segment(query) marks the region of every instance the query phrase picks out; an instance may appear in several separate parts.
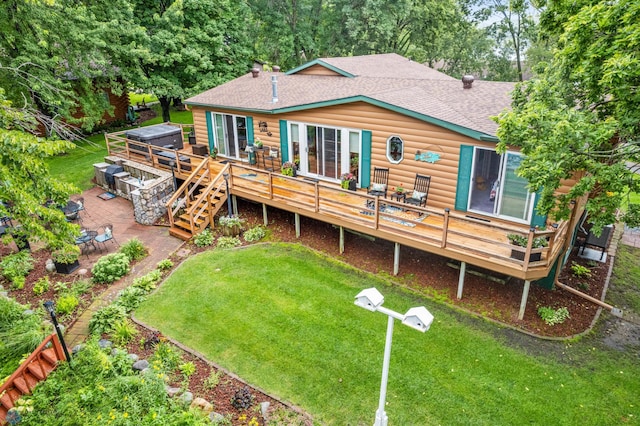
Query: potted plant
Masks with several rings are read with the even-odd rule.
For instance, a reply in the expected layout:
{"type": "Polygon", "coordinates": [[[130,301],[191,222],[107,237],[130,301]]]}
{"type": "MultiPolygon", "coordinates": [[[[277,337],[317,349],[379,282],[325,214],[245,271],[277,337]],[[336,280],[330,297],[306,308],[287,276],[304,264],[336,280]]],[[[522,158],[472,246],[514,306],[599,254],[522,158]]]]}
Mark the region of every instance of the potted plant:
{"type": "Polygon", "coordinates": [[[243,222],[245,221],[238,216],[221,216],[219,219],[219,224],[222,228],[223,234],[226,236],[236,236],[240,234],[243,222]]]}
{"type": "Polygon", "coordinates": [[[401,184],[397,186],[394,188],[393,189],[397,194],[401,194],[404,193],[405,189],[403,188],[402,183],[401,184]]]}
{"type": "Polygon", "coordinates": [[[255,139],[254,144],[253,143],[254,148],[258,149],[262,149],[263,147],[263,142],[258,138],[259,139],[255,139]]]}
{"type": "Polygon", "coordinates": [[[354,191],[356,190],[356,178],[354,174],[350,173],[345,173],[341,175],[341,188],[346,189],[354,191]]]}
{"type": "Polygon", "coordinates": [[[295,163],[288,161],[284,163],[283,162],[281,169],[281,173],[286,176],[290,176],[295,177],[297,173],[296,167],[295,163]]]}
{"type": "Polygon", "coordinates": [[[217,147],[214,147],[210,154],[210,156],[214,159],[218,158],[217,157],[218,151],[217,147]]]}
{"type": "MultiPolygon", "coordinates": [[[[532,242],[532,248],[530,254],[529,261],[540,261],[543,248],[548,246],[548,240],[544,237],[535,237],[532,242]]],[[[528,243],[528,236],[517,234],[508,234],[507,237],[510,243],[514,246],[521,248],[526,248],[528,243]]],[[[512,248],[511,257],[518,260],[524,260],[524,256],[525,252],[521,249],[516,248],[512,248]]]]}
{"type": "Polygon", "coordinates": [[[52,252],[52,259],[55,266],[56,272],[63,274],[69,274],[76,270],[79,266],[80,248],[76,245],[72,245],[68,244],[63,247],[52,252]]]}

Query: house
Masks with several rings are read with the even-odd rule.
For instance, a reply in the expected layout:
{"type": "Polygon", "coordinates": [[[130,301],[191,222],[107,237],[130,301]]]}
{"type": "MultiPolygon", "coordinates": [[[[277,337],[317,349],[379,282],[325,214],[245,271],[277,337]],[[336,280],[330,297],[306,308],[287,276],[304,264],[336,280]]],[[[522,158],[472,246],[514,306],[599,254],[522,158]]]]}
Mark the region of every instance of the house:
{"type": "MultiPolygon", "coordinates": [[[[547,218],[536,214],[536,194],[527,192],[526,182],[514,173],[522,157],[515,149],[500,155],[495,150],[497,125],[491,118],[510,106],[513,83],[476,81],[468,75],[460,81],[394,53],[353,57],[317,59],[287,72],[254,70],[245,75],[185,100],[193,113],[195,142],[217,153],[216,161],[192,159],[189,173],[182,175],[187,185],[174,196],[189,200],[195,196],[187,183],[219,182],[208,185],[204,196],[189,209],[189,229],[196,232],[199,224],[212,223],[213,217],[195,213],[226,199],[227,194],[293,212],[299,227],[299,214],[339,226],[341,234],[345,229],[396,242],[394,273],[398,271],[400,246],[406,245],[462,262],[458,297],[462,297],[465,268],[467,264],[525,280],[523,302],[533,280],[551,287],[558,262],[570,246],[576,220],[548,223],[547,218]],[[394,195],[391,189],[400,186],[412,190],[417,174],[431,177],[425,206],[406,203],[406,196],[394,195]],[[520,233],[530,242],[519,256],[512,256],[507,234],[520,233]],[[367,193],[376,181],[376,169],[388,169],[387,185],[379,197],[367,193]],[[358,191],[342,190],[339,177],[347,172],[356,175],[358,191]],[[298,165],[296,177],[282,177],[279,165],[290,161],[298,165]],[[537,236],[549,241],[537,258],[530,257],[537,236]],[[276,164],[271,163],[265,162],[266,152],[277,154],[276,164]],[[253,146],[258,138],[267,149],[253,146]],[[209,178],[201,176],[204,168],[209,178]]],[[[119,155],[129,156],[131,151],[121,145],[119,155]]],[[[583,206],[577,204],[575,217],[583,206]]],[[[569,183],[558,191],[567,191],[569,183]]]]}

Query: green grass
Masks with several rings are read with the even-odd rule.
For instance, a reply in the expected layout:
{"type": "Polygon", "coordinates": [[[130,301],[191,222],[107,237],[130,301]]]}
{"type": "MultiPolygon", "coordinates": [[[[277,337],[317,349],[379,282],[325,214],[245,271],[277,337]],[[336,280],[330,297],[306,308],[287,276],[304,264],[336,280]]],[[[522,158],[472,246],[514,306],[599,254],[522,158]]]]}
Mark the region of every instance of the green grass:
{"type": "MultiPolygon", "coordinates": [[[[174,123],[185,124],[193,124],[193,119],[191,111],[178,111],[171,107],[170,112],[170,121],[174,123]]],[[[150,107],[157,113],[156,117],[143,123],[146,125],[150,125],[163,123],[162,116],[161,108],[159,104],[155,104],[150,107]]]]}
{"type": "Polygon", "coordinates": [[[92,187],[91,179],[94,177],[94,169],[93,164],[103,162],[107,152],[104,136],[103,134],[91,136],[87,138],[92,143],[84,142],[78,142],[76,148],[66,154],[50,158],[47,162],[52,176],[66,182],[74,184],[81,192],[92,187]]]}
{"type": "Polygon", "coordinates": [[[154,95],[143,93],[139,94],[131,92],[129,94],[129,98],[130,104],[134,106],[138,104],[139,103],[144,103],[157,102],[158,98],[154,95]]]}
{"type": "Polygon", "coordinates": [[[137,318],[157,328],[268,392],[301,406],[323,424],[371,424],[377,406],[387,316],[358,308],[353,303],[355,295],[364,288],[375,286],[384,294],[386,307],[403,313],[412,306],[425,305],[436,317],[431,329],[424,334],[395,323],[386,409],[391,423],[400,425],[435,424],[486,425],[507,424],[601,425],[635,422],[640,414],[636,401],[640,386],[640,367],[633,357],[597,350],[589,345],[558,343],[566,363],[561,364],[552,357],[535,357],[507,345],[493,336],[501,334],[498,327],[479,320],[475,321],[448,308],[391,287],[388,282],[325,259],[298,245],[258,245],[238,250],[206,252],[186,260],[136,312],[137,318]]]}
{"type": "Polygon", "coordinates": [[[622,244],[620,244],[616,253],[615,262],[610,284],[613,291],[607,293],[607,301],[615,306],[622,308],[625,313],[640,319],[640,264],[638,263],[640,258],[640,249],[622,244]]]}

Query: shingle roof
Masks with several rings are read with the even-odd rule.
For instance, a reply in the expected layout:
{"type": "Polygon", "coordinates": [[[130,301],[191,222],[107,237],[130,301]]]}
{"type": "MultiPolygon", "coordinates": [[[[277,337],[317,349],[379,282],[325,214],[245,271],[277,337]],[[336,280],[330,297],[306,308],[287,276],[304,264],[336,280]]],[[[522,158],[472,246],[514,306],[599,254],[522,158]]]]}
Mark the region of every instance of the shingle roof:
{"type": "Polygon", "coordinates": [[[250,73],[185,100],[186,104],[270,113],[280,113],[289,111],[357,101],[369,102],[423,119],[445,122],[494,137],[497,126],[489,117],[509,107],[511,100],[509,94],[515,83],[475,81],[471,89],[464,89],[461,81],[395,54],[385,54],[354,57],[322,58],[309,64],[327,64],[355,77],[307,75],[298,73],[306,67],[300,67],[290,73],[261,72],[255,79],[250,73]],[[277,103],[272,103],[272,75],[277,77],[277,103]]]}

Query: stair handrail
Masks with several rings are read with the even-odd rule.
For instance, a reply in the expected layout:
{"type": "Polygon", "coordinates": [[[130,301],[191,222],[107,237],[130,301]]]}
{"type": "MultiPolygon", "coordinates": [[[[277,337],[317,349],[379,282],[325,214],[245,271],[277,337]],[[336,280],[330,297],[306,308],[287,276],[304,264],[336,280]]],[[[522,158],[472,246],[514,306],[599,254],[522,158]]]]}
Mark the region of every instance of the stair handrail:
{"type": "Polygon", "coordinates": [[[166,207],[169,212],[169,221],[171,226],[173,226],[174,221],[173,219],[182,206],[177,204],[176,202],[182,194],[186,204],[189,198],[193,193],[199,184],[210,172],[208,165],[210,160],[207,156],[195,169],[180,187],[166,203],[166,207]],[[205,171],[190,189],[188,184],[192,183],[194,177],[198,176],[199,172],[206,166],[207,166],[205,171]],[[173,206],[175,202],[176,206],[174,208],[173,206]]]}
{"type": "Polygon", "coordinates": [[[53,333],[46,337],[42,342],[20,365],[16,370],[0,387],[0,395],[4,392],[13,388],[15,379],[22,376],[29,364],[36,360],[40,354],[45,348],[51,342],[53,348],[56,355],[56,359],[61,360],[65,360],[65,356],[63,352],[61,344],[56,333],[53,333]]]}
{"type": "MultiPolygon", "coordinates": [[[[228,172],[230,165],[226,164],[220,172],[213,178],[207,186],[200,194],[197,199],[193,202],[191,207],[187,210],[192,226],[203,214],[209,205],[210,195],[214,195],[218,194],[220,191],[220,187],[218,183],[221,179],[224,179],[224,174],[228,172]],[[212,194],[211,193],[215,187],[215,192],[212,194]],[[202,202],[206,200],[206,203],[202,202]]],[[[227,192],[226,197],[230,196],[227,192]]]]}

